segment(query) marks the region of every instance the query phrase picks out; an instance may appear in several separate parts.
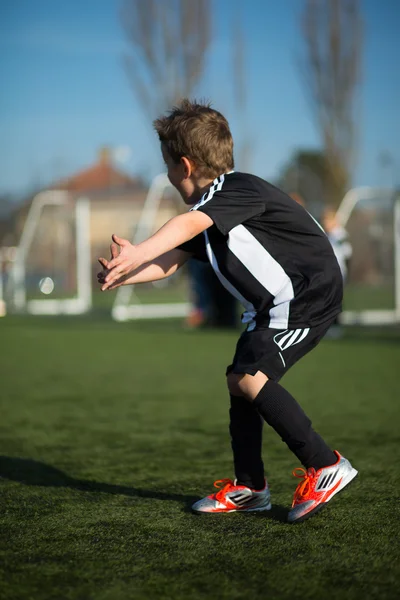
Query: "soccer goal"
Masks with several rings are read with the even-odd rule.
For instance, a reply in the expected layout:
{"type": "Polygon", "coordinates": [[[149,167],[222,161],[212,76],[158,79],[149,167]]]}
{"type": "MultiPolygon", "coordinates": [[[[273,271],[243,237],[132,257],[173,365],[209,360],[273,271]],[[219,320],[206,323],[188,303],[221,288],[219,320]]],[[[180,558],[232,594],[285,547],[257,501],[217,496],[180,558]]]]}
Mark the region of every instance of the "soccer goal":
{"type": "Polygon", "coordinates": [[[59,190],[49,190],[40,193],[34,197],[27,215],[8,284],[7,294],[12,312],[41,315],[78,314],[87,312],[91,307],[90,207],[89,202],[86,198],[74,199],[68,192],[59,190]]]}
{"type": "MultiPolygon", "coordinates": [[[[183,287],[176,285],[176,274],[170,278],[149,284],[148,288],[144,290],[145,295],[135,289],[138,287],[142,290],[145,284],[124,286],[117,289],[115,300],[112,309],[112,318],[117,321],[124,321],[138,319],[146,319],[180,317],[186,316],[190,309],[190,303],[183,300],[187,293],[177,290],[183,287]],[[153,301],[163,296],[167,301],[153,301]]],[[[137,244],[149,237],[157,228],[160,212],[161,203],[166,194],[173,189],[166,174],[159,174],[153,180],[146,197],[140,217],[132,236],[132,243],[137,244]]],[[[179,210],[175,199],[175,193],[171,197],[171,201],[175,208],[175,213],[178,214],[179,210]]]]}
{"type": "MultiPolygon", "coordinates": [[[[341,223],[348,231],[353,251],[348,277],[345,288],[344,311],[341,316],[341,321],[345,324],[357,324],[374,325],[400,322],[400,194],[391,189],[383,189],[368,187],[361,187],[350,190],[344,198],[338,210],[338,216],[341,223]]],[[[182,298],[178,301],[171,301],[176,295],[159,288],[166,283],[162,281],[151,284],[158,288],[147,294],[153,297],[149,302],[146,296],[140,295],[143,285],[118,288],[112,310],[112,317],[118,321],[187,316],[191,305],[182,298]],[[168,302],[153,301],[162,296],[170,298],[168,302]]],[[[154,232],[159,214],[160,204],[164,195],[171,187],[166,174],[161,174],[154,179],[147,195],[139,220],[132,236],[132,243],[138,244],[154,232]]]]}
{"type": "Polygon", "coordinates": [[[384,189],[368,187],[361,187],[350,190],[344,197],[337,214],[339,222],[346,228],[353,251],[344,293],[344,310],[340,318],[343,324],[382,325],[400,322],[400,193],[392,189],[384,189]]]}

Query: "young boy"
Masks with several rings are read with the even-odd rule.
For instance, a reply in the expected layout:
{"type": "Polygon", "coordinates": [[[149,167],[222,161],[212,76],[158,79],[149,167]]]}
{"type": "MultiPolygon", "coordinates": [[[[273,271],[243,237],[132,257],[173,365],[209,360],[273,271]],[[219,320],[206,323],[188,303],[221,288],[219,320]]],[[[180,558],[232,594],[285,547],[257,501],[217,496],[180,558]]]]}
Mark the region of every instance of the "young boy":
{"type": "Polygon", "coordinates": [[[302,479],[297,487],[288,520],[292,523],[304,520],[319,510],[358,474],[349,461],[331,449],[312,428],[310,421],[294,398],[278,382],[291,366],[318,344],[341,309],[342,281],[339,266],[324,232],[308,213],[286,194],[258,177],[233,171],[233,142],[228,123],[223,115],[206,105],[184,100],[180,105],[154,122],[170,181],[191,208],[187,213],[174,217],[150,238],[136,246],[114,235],[110,261],[99,259],[104,271],[98,275],[103,290],[165,278],[182,266],[190,256],[210,262],[221,283],[245,306],[242,320],[247,326],[238,343],[233,361],[227,370],[227,382],[231,400],[230,429],[236,479],[214,482],[219,491],[195,503],[192,510],[201,513],[221,513],[235,511],[261,511],[271,509],[270,495],[261,455],[263,420],[272,427],[304,466],[296,476],[302,479]]]}

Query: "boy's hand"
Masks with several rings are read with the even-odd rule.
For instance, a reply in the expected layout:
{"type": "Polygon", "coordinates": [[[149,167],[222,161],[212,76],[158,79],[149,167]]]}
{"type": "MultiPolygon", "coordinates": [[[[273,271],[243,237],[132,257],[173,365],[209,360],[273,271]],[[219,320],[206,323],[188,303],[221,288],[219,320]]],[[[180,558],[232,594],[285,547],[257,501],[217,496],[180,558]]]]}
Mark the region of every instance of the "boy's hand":
{"type": "Polygon", "coordinates": [[[118,257],[119,252],[117,244],[113,242],[110,246],[110,252],[111,254],[110,261],[108,261],[104,258],[100,257],[98,260],[103,269],[102,271],[97,274],[98,283],[102,285],[105,283],[105,279],[109,272],[109,265],[111,260],[118,257]]]}
{"type": "Polygon", "coordinates": [[[134,250],[137,248],[127,240],[119,237],[114,234],[112,237],[114,243],[111,246],[112,259],[108,262],[103,259],[99,259],[100,264],[104,267],[104,277],[98,282],[103,284],[102,291],[115,287],[117,282],[122,279],[132,271],[143,264],[143,260],[139,258],[138,253],[134,250]],[[120,251],[118,253],[118,246],[120,247],[120,251]]]}
{"type": "Polygon", "coordinates": [[[125,239],[112,235],[113,241],[120,246],[120,254],[106,264],[101,263],[109,271],[105,276],[102,291],[115,287],[122,279],[126,281],[132,274],[145,265],[149,265],[156,259],[191,239],[213,225],[212,218],[201,212],[189,212],[175,216],[171,219],[153,235],[146,240],[135,246],[125,239]]]}

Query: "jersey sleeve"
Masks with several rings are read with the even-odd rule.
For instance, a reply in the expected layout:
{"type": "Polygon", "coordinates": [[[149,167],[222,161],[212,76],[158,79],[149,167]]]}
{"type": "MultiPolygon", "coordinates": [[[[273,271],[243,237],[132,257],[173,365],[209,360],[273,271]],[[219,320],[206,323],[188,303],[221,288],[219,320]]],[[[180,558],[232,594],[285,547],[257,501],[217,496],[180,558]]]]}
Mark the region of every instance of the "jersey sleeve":
{"type": "Polygon", "coordinates": [[[255,216],[262,214],[265,210],[265,205],[257,189],[250,185],[239,185],[228,187],[224,186],[223,175],[216,180],[210,189],[196,205],[189,210],[194,211],[200,211],[208,215],[212,220],[217,228],[222,234],[227,235],[231,229],[255,216]]]}
{"type": "Polygon", "coordinates": [[[208,258],[206,252],[205,242],[203,233],[199,234],[190,240],[178,246],[176,248],[192,254],[194,258],[203,262],[207,262],[208,258]]]}

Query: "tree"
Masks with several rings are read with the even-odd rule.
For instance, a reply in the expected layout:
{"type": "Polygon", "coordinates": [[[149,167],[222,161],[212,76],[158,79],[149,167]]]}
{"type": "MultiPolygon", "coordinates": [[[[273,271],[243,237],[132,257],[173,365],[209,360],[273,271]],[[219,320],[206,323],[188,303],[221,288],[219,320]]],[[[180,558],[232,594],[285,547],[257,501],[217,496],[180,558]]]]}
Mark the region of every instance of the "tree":
{"type": "Polygon", "coordinates": [[[133,51],[124,57],[124,65],[133,89],[147,115],[153,119],[161,112],[177,103],[181,98],[191,96],[203,73],[206,53],[210,43],[211,29],[210,0],[122,0],[121,22],[133,51]]]}
{"type": "MultiPolygon", "coordinates": [[[[181,98],[192,96],[203,74],[206,55],[211,39],[211,8],[212,0],[123,0],[122,7],[121,20],[129,42],[132,46],[132,52],[124,57],[124,65],[133,89],[143,108],[152,121],[160,113],[177,104],[181,98]]],[[[235,306],[235,300],[223,287],[216,278],[209,265],[207,273],[203,267],[201,279],[197,283],[207,288],[212,297],[214,325],[228,325],[226,318],[228,306],[235,306]],[[215,278],[216,282],[210,283],[208,275],[215,278]],[[223,304],[225,309],[224,315],[219,309],[223,304]]],[[[232,320],[236,318],[236,310],[232,310],[232,320]]]]}
{"type": "Polygon", "coordinates": [[[251,163],[252,145],[249,131],[247,114],[248,94],[248,87],[246,79],[246,46],[244,34],[243,15],[242,17],[241,4],[237,0],[232,9],[232,36],[231,40],[232,48],[232,74],[233,92],[241,135],[239,144],[236,152],[237,160],[240,170],[247,171],[248,167],[251,163]]]}
{"type": "Polygon", "coordinates": [[[327,191],[329,183],[329,172],[326,158],[320,150],[308,149],[297,149],[283,167],[278,178],[277,183],[278,187],[290,194],[297,193],[304,201],[306,206],[310,212],[318,217],[323,205],[327,200],[327,191]]]}
{"type": "Polygon", "coordinates": [[[362,43],[362,20],[358,0],[305,0],[302,18],[302,31],[304,38],[306,54],[303,66],[303,78],[310,102],[311,109],[319,130],[327,163],[327,202],[338,205],[351,184],[351,177],[355,159],[357,128],[356,124],[358,111],[357,94],[360,77],[360,59],[362,43]]]}

